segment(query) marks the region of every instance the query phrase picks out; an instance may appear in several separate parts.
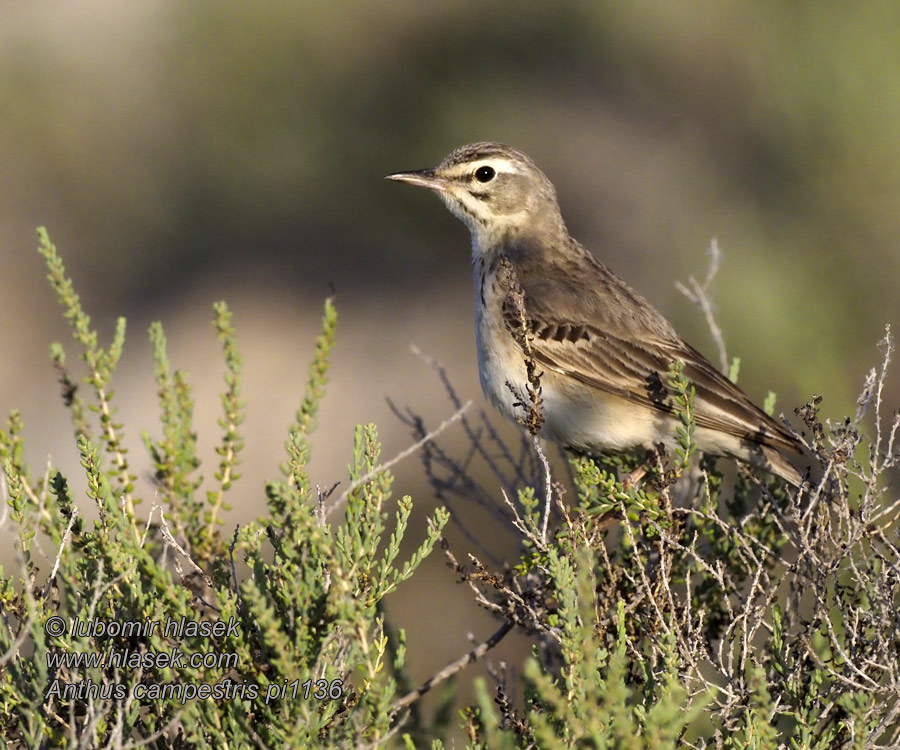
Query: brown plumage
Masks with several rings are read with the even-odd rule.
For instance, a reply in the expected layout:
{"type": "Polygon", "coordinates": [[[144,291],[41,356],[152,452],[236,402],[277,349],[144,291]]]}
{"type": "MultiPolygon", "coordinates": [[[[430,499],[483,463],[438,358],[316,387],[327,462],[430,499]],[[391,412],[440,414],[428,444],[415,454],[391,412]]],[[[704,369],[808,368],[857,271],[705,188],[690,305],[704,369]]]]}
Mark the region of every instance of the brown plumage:
{"type": "Polygon", "coordinates": [[[541,382],[544,399],[542,435],[571,449],[591,454],[653,446],[659,442],[674,447],[678,423],[667,386],[669,368],[676,359],[684,362],[684,373],[695,388],[695,441],[702,452],[736,458],[760,466],[797,486],[802,476],[784,454],[800,454],[802,447],[792,434],[768,416],[673,329],[670,323],[649,303],[569,235],[561,216],[552,184],[527,155],[498,143],[477,143],[454,151],[434,169],[393,174],[388,177],[436,190],[450,210],[468,226],[472,234],[476,329],[480,379],[486,395],[506,415],[515,419],[517,399],[506,383],[523,394],[526,382],[525,355],[515,333],[521,329],[520,313],[511,305],[510,287],[513,277],[522,288],[533,357],[543,372],[541,382]]]}

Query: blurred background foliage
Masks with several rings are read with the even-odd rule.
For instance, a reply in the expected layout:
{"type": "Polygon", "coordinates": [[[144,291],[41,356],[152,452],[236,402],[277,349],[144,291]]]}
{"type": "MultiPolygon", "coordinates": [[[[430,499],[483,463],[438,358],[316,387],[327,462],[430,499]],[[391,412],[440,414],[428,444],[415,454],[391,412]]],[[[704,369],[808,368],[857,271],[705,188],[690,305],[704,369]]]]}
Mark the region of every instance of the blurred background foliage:
{"type": "MultiPolygon", "coordinates": [[[[155,396],[145,327],[156,318],[165,323],[173,365],[187,368],[198,391],[197,423],[211,459],[221,375],[209,304],[228,298],[246,361],[245,507],[235,517],[252,516],[264,476],[272,476],[301,388],[324,296],[336,288],[340,321],[330,397],[323,404],[312,464],[323,487],[344,476],[354,423],[378,421],[388,457],[410,441],[383,401],[387,395],[437,420],[453,411],[431,370],[408,351],[413,342],[443,361],[462,398],[482,402],[474,363],[467,231],[430,196],[382,181],[390,171],[432,166],[454,147],[476,140],[501,140],[531,153],[556,186],[572,233],[646,296],[702,351],[715,354],[702,317],[675,289],[673,281],[704,273],[710,238],[717,237],[725,258],[712,292],[730,355],[742,356],[741,383],[759,403],[770,388],[787,416],[814,393],[824,395],[823,414],[836,419],[851,411],[887,321],[900,330],[900,4],[887,0],[851,5],[835,2],[444,2],[163,2],[84,0],[1,4],[0,27],[0,412],[22,408],[31,462],[78,466],[66,415],[58,400],[46,344],[68,336],[34,250],[36,225],[46,224],[100,329],[111,335],[116,314],[128,316],[130,334],[116,391],[125,424],[149,424],[155,396]]],[[[413,460],[401,469],[398,489],[415,496],[421,470],[413,460]]],[[[438,665],[463,648],[455,641],[428,654],[438,665]]],[[[470,629],[470,616],[442,614],[442,627],[470,629]]],[[[887,403],[900,402],[897,377],[887,403]]]]}

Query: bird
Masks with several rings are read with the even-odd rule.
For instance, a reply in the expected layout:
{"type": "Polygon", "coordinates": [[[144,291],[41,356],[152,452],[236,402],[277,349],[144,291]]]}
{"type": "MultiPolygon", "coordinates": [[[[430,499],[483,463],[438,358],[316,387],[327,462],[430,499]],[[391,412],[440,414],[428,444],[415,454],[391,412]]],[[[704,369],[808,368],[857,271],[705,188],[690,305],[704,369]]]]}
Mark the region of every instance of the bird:
{"type": "Polygon", "coordinates": [[[526,153],[501,143],[479,142],[455,149],[434,168],[392,173],[386,178],[432,190],[471,233],[476,345],[480,384],[488,400],[506,416],[523,424],[524,395],[538,383],[540,394],[539,436],[575,453],[592,456],[656,448],[677,449],[680,418],[676,408],[670,373],[678,361],[694,390],[694,442],[702,453],[744,461],[798,486],[804,478],[789,457],[804,451],[798,438],[755,405],[748,396],[679,335],[669,321],[643,297],[570,235],[558,205],[555,186],[526,153]]]}

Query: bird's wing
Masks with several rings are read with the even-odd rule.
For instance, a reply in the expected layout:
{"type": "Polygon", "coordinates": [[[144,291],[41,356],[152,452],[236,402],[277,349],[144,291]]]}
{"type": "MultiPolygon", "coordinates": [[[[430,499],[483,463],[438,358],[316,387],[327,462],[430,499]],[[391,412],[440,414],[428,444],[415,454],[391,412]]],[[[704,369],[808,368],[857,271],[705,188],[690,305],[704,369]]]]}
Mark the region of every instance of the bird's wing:
{"type": "MultiPolygon", "coordinates": [[[[558,276],[544,273],[540,279],[523,279],[524,305],[534,359],[540,366],[574,379],[588,386],[661,411],[672,412],[673,400],[668,380],[669,369],[675,360],[684,361],[684,374],[695,388],[694,408],[696,424],[758,443],[800,452],[799,443],[791,434],[760,409],[701,354],[683,341],[661,314],[603,266],[603,278],[592,276],[593,289],[573,282],[569,270],[558,276]],[[597,283],[606,288],[598,295],[597,283]]],[[[522,326],[521,313],[510,296],[503,305],[504,322],[519,341],[522,326]]]]}

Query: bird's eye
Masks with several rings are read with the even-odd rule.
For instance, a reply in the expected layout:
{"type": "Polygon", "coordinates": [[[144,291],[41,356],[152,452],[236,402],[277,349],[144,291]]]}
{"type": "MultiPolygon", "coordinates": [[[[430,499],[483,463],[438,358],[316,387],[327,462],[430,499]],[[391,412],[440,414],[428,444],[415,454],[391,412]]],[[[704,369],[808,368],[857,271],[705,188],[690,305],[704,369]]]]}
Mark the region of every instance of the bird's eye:
{"type": "Polygon", "coordinates": [[[482,183],[486,183],[493,179],[496,173],[492,167],[488,166],[481,166],[475,172],[475,178],[482,183]]]}

